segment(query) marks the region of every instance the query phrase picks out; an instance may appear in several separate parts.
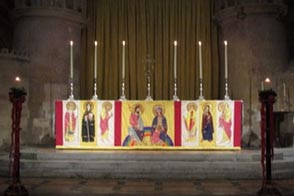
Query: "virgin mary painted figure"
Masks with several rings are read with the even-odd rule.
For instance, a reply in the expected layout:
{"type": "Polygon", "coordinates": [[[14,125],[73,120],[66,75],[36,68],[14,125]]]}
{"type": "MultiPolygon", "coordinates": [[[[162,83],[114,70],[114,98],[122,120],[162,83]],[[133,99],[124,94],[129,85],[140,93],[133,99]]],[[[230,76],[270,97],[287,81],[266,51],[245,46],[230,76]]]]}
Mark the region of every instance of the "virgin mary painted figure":
{"type": "Polygon", "coordinates": [[[209,105],[205,105],[202,117],[202,139],[203,141],[207,141],[211,142],[213,139],[214,128],[213,127],[213,119],[210,111],[210,107],[209,105]]]}

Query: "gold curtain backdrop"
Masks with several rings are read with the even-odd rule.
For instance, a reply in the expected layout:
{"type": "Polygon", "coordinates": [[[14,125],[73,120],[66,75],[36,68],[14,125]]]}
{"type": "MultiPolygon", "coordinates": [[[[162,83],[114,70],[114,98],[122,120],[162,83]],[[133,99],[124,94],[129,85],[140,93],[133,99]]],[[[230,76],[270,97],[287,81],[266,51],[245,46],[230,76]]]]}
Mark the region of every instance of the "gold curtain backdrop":
{"type": "Polygon", "coordinates": [[[145,73],[146,59],[148,54],[154,61],[154,67],[153,74],[151,78],[151,94],[153,99],[160,100],[168,100],[172,99],[174,92],[174,47],[173,43],[176,39],[178,43],[177,50],[177,61],[178,95],[180,99],[190,100],[191,99],[197,99],[199,95],[199,70],[198,41],[202,40],[203,77],[204,95],[206,99],[214,99],[218,98],[219,90],[219,59],[217,45],[217,26],[212,22],[213,9],[212,0],[88,0],[88,23],[82,34],[82,48],[81,87],[81,99],[87,99],[91,98],[93,94],[94,58],[94,40],[98,40],[97,93],[100,99],[118,99],[121,93],[122,65],[122,41],[126,40],[125,92],[127,99],[138,100],[145,99],[147,94],[147,87],[145,73]]]}

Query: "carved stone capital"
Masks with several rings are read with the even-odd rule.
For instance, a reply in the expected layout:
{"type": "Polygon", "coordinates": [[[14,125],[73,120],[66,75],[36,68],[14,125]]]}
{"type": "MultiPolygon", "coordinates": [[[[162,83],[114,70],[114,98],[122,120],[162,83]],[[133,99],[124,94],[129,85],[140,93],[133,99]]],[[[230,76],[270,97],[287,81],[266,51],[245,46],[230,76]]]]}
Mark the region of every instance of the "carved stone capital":
{"type": "Polygon", "coordinates": [[[0,51],[0,59],[15,59],[21,62],[24,62],[29,63],[30,61],[30,57],[28,53],[21,51],[10,50],[6,48],[2,48],[0,51]]]}
{"type": "Polygon", "coordinates": [[[86,23],[86,19],[80,13],[70,10],[66,10],[58,8],[49,9],[47,8],[25,8],[21,9],[18,9],[14,10],[13,14],[14,20],[17,20],[21,18],[30,17],[35,17],[39,18],[46,17],[58,18],[64,20],[66,20],[78,25],[82,26],[86,23]]]}
{"type": "Polygon", "coordinates": [[[28,1],[20,0],[15,0],[15,8],[13,12],[13,17],[16,21],[20,18],[29,17],[36,17],[40,18],[45,17],[59,18],[65,20],[81,25],[84,25],[86,22],[86,1],[74,0],[26,0],[28,1]]]}
{"type": "Polygon", "coordinates": [[[227,0],[223,0],[216,4],[216,13],[214,17],[215,21],[219,24],[225,23],[226,21],[234,19],[239,19],[241,20],[246,18],[247,16],[252,15],[263,15],[274,16],[278,19],[286,15],[287,11],[287,7],[282,1],[276,0],[275,0],[271,2],[264,0],[257,0],[249,1],[241,0],[230,1],[230,4],[225,2],[229,2],[227,0]]]}

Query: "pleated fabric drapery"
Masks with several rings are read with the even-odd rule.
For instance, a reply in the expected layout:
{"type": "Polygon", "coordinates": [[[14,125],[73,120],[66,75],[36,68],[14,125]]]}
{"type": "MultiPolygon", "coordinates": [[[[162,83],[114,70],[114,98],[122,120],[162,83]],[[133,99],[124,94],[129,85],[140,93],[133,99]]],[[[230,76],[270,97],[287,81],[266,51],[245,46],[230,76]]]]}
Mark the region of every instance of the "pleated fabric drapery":
{"type": "Polygon", "coordinates": [[[219,90],[219,68],[217,42],[217,28],[212,19],[213,11],[212,0],[88,0],[88,22],[82,33],[82,65],[80,74],[81,78],[81,98],[88,99],[92,97],[93,93],[93,86],[94,40],[98,40],[98,45],[97,92],[100,99],[118,99],[121,93],[122,65],[122,40],[126,41],[125,91],[127,99],[138,100],[145,99],[147,94],[147,87],[145,74],[146,62],[148,58],[154,62],[153,67],[153,73],[151,79],[151,95],[156,100],[167,100],[172,99],[174,92],[174,40],[178,41],[177,52],[177,73],[178,95],[180,99],[190,100],[191,99],[197,99],[199,95],[199,70],[198,41],[202,40],[203,80],[204,94],[206,99],[211,99],[218,98],[219,90]]]}

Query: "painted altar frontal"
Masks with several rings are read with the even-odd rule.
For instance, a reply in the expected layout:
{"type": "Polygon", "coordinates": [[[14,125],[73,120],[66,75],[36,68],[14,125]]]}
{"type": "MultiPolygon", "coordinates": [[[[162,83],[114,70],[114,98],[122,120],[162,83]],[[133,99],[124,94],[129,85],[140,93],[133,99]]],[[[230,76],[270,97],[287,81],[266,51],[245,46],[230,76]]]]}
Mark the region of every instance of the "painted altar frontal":
{"type": "Polygon", "coordinates": [[[162,101],[124,101],[102,100],[61,100],[55,102],[55,120],[56,148],[61,149],[236,149],[240,149],[241,140],[242,118],[242,101],[224,100],[162,101]]]}

